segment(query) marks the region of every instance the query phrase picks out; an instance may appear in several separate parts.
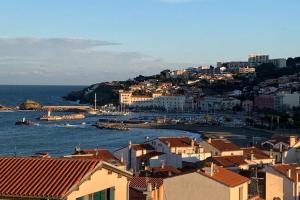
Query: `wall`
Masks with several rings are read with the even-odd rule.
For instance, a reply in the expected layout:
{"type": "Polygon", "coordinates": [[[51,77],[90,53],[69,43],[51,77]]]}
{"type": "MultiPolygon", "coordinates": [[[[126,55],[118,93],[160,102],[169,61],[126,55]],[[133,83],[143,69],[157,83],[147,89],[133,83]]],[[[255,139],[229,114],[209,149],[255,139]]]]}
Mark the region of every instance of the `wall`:
{"type": "Polygon", "coordinates": [[[184,200],[191,199],[195,199],[196,196],[198,200],[199,199],[212,200],[230,200],[230,191],[228,187],[210,179],[210,178],[206,177],[195,172],[196,173],[184,174],[186,175],[177,176],[165,179],[164,180],[165,199],[170,200],[176,200],[180,199],[184,200]]]}
{"type": "Polygon", "coordinates": [[[266,200],[273,200],[274,197],[278,197],[282,200],[290,200],[294,199],[293,196],[293,182],[288,179],[284,176],[276,171],[271,167],[267,167],[266,176],[266,200]]]}
{"type": "Polygon", "coordinates": [[[76,200],[76,198],[80,197],[100,191],[104,190],[108,188],[115,187],[115,200],[125,200],[127,199],[128,185],[129,184],[126,177],[122,176],[117,176],[119,175],[113,172],[111,173],[113,174],[108,174],[108,170],[104,168],[100,169],[95,172],[95,173],[91,175],[90,179],[85,181],[80,185],[78,190],[71,193],[67,196],[67,200],[76,200]]]}

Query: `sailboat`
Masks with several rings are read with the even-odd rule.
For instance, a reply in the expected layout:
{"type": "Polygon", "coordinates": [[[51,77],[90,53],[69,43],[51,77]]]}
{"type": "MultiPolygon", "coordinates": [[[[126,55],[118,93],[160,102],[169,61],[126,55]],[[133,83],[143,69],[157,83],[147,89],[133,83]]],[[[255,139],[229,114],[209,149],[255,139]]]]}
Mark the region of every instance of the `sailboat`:
{"type": "Polygon", "coordinates": [[[98,114],[97,107],[97,95],[95,91],[94,102],[94,109],[87,112],[91,115],[95,115],[98,114]]]}

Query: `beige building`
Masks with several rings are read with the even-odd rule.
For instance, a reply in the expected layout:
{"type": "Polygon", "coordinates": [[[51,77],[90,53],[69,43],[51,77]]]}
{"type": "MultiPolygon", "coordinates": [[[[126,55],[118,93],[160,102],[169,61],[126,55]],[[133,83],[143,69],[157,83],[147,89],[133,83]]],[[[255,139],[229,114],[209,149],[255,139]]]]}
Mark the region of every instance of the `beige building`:
{"type": "Polygon", "coordinates": [[[0,170],[1,177],[0,188],[0,199],[28,199],[83,200],[126,200],[129,196],[128,187],[130,178],[132,177],[132,173],[120,169],[110,164],[98,159],[80,159],[58,158],[31,158],[27,157],[22,158],[14,157],[1,157],[0,162],[1,167],[0,170]]]}
{"type": "Polygon", "coordinates": [[[172,177],[165,178],[163,184],[165,196],[167,200],[174,200],[183,199],[187,200],[194,199],[217,200],[248,200],[248,187],[249,179],[224,168],[214,166],[204,170],[172,177]]]}
{"type": "Polygon", "coordinates": [[[266,200],[292,200],[299,199],[300,189],[300,181],[299,177],[300,169],[300,165],[298,164],[279,164],[281,165],[276,165],[268,167],[266,171],[266,200]]]}

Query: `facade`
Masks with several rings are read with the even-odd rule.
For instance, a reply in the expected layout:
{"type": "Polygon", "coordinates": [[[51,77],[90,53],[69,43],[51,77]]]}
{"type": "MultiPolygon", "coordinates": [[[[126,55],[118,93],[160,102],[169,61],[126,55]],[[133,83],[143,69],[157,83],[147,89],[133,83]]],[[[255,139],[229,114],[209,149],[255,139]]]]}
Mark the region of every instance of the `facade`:
{"type": "Polygon", "coordinates": [[[186,97],[182,95],[163,95],[160,93],[153,93],[151,97],[149,96],[138,96],[132,95],[132,92],[124,91],[120,90],[122,91],[119,91],[119,101],[120,105],[129,106],[129,107],[150,108],[154,107],[157,108],[162,108],[166,110],[167,111],[178,111],[182,112],[184,109],[186,102],[186,97]]]}
{"type": "Polygon", "coordinates": [[[278,98],[280,98],[280,104],[279,106],[280,110],[286,109],[290,109],[299,107],[300,105],[300,94],[296,92],[292,93],[277,93],[278,98]]]}
{"type": "Polygon", "coordinates": [[[247,66],[245,67],[239,68],[239,73],[242,74],[252,74],[256,72],[254,71],[256,71],[254,67],[251,67],[247,66]]]}
{"type": "Polygon", "coordinates": [[[272,200],[276,199],[285,200],[290,200],[299,199],[300,189],[299,184],[300,180],[299,177],[300,169],[300,165],[298,164],[278,164],[280,165],[276,165],[268,167],[267,166],[266,173],[266,200],[272,200]]]}
{"type": "Polygon", "coordinates": [[[98,159],[79,159],[57,158],[35,158],[1,157],[0,162],[1,167],[0,170],[1,177],[0,188],[0,199],[48,199],[81,200],[85,199],[112,200],[127,200],[129,195],[128,190],[129,180],[132,176],[132,173],[120,169],[108,163],[101,161],[98,159]]]}
{"type": "Polygon", "coordinates": [[[207,200],[248,200],[248,185],[249,179],[221,167],[214,166],[212,167],[208,167],[208,169],[203,169],[199,171],[195,172],[172,177],[165,178],[163,183],[164,191],[167,200],[188,199],[195,199],[196,196],[200,199],[204,198],[207,200]]]}
{"type": "Polygon", "coordinates": [[[277,102],[278,102],[276,98],[276,96],[268,95],[258,95],[260,96],[255,96],[254,99],[254,107],[257,109],[270,109],[274,110],[275,109],[279,106],[277,102]]]}
{"type": "Polygon", "coordinates": [[[251,67],[255,67],[265,63],[269,63],[269,55],[249,55],[248,60],[248,62],[251,67]]]}
{"type": "Polygon", "coordinates": [[[280,68],[285,68],[287,66],[286,63],[287,60],[284,58],[279,58],[277,59],[270,59],[270,63],[271,63],[277,67],[280,68]]]}

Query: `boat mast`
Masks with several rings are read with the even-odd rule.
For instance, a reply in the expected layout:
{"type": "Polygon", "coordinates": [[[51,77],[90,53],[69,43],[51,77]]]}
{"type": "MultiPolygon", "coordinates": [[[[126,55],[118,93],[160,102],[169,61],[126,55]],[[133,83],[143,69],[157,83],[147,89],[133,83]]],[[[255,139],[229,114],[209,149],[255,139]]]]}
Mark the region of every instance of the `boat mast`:
{"type": "Polygon", "coordinates": [[[94,104],[94,109],[96,112],[97,108],[97,95],[95,91],[94,104]]]}

